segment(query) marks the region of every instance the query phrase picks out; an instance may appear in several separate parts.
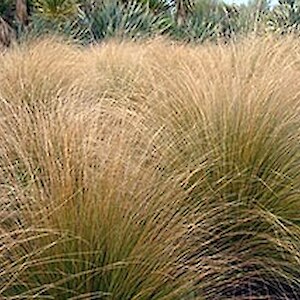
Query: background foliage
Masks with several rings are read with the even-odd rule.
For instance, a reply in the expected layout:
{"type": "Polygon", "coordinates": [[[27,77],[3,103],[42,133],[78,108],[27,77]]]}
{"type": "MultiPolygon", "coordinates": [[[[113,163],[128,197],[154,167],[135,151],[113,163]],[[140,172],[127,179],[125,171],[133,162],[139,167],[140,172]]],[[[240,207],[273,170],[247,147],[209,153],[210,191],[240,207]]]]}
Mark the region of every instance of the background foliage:
{"type": "Polygon", "coordinates": [[[236,38],[241,35],[252,33],[261,34],[272,32],[283,34],[292,32],[297,34],[299,30],[300,19],[299,15],[300,11],[299,1],[280,0],[276,6],[271,6],[267,0],[250,0],[247,4],[235,5],[229,5],[220,0],[191,0],[187,1],[179,0],[170,1],[162,0],[132,0],[128,1],[116,0],[109,1],[103,0],[21,0],[27,4],[30,23],[26,28],[20,27],[15,17],[17,0],[5,0],[0,2],[0,15],[17,32],[19,37],[34,36],[52,32],[73,37],[83,42],[93,42],[113,37],[124,38],[139,38],[162,34],[177,39],[188,41],[201,42],[209,40],[236,38]]]}

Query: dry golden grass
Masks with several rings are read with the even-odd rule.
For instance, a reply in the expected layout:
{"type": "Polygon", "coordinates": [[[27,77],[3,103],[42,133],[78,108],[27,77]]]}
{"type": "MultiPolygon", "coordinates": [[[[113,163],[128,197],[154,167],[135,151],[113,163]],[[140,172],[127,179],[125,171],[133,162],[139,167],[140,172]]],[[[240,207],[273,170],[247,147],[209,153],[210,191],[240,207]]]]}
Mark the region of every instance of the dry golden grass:
{"type": "Polygon", "coordinates": [[[224,299],[293,299],[300,293],[299,271],[300,257],[299,203],[300,189],[300,127],[299,42],[291,38],[280,39],[268,38],[241,41],[237,44],[196,46],[174,44],[161,40],[140,43],[114,42],[88,48],[80,48],[58,40],[43,39],[19,46],[0,56],[0,183],[1,207],[0,240],[0,295],[8,299],[24,298],[71,299],[224,299]]]}

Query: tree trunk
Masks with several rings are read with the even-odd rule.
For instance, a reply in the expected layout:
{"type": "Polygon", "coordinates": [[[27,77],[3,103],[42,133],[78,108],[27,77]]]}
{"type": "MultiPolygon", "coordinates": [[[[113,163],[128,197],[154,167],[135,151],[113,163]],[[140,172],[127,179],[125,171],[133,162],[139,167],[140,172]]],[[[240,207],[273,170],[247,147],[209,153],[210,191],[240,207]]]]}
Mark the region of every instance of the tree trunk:
{"type": "Polygon", "coordinates": [[[178,25],[181,25],[185,23],[188,16],[188,13],[192,10],[194,2],[193,0],[174,0],[175,4],[176,12],[176,18],[178,25]]]}
{"type": "Polygon", "coordinates": [[[0,49],[3,47],[9,47],[9,46],[14,38],[15,40],[15,33],[12,27],[0,16],[0,49]]]}
{"type": "Polygon", "coordinates": [[[185,22],[187,13],[185,8],[184,1],[185,0],[176,0],[176,17],[177,23],[179,26],[183,24],[185,22]]]}
{"type": "Polygon", "coordinates": [[[27,0],[16,0],[16,19],[18,23],[23,27],[27,26],[29,21],[28,11],[27,0]]]}

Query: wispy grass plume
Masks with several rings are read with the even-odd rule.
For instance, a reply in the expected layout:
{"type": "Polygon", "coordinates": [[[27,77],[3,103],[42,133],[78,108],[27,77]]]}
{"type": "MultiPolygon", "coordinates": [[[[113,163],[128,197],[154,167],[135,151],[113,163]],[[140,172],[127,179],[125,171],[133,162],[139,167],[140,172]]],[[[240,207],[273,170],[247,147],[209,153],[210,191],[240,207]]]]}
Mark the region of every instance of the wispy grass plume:
{"type": "Polygon", "coordinates": [[[158,40],[137,43],[111,42],[83,49],[57,40],[40,40],[12,49],[0,57],[0,178],[1,182],[0,265],[0,294],[7,299],[101,299],[297,299],[300,290],[299,273],[300,252],[299,209],[300,176],[299,85],[297,81],[299,70],[299,43],[292,38],[278,39],[269,37],[261,39],[249,39],[236,44],[193,46],[158,40]]]}

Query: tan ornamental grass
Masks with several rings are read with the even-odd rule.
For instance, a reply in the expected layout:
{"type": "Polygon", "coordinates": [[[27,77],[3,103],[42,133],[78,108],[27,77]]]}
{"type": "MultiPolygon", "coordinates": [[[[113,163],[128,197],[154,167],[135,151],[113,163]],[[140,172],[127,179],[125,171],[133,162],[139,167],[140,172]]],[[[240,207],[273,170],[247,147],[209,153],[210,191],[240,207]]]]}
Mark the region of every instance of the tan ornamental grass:
{"type": "Polygon", "coordinates": [[[300,179],[299,118],[299,42],[291,37],[280,39],[271,37],[242,40],[236,44],[193,46],[173,43],[159,39],[140,43],[111,41],[105,44],[83,48],[55,39],[48,38],[30,42],[11,49],[0,57],[0,182],[1,207],[0,240],[0,295],[8,299],[189,299],[297,299],[300,291],[299,272],[300,255],[299,204],[300,179]]]}

